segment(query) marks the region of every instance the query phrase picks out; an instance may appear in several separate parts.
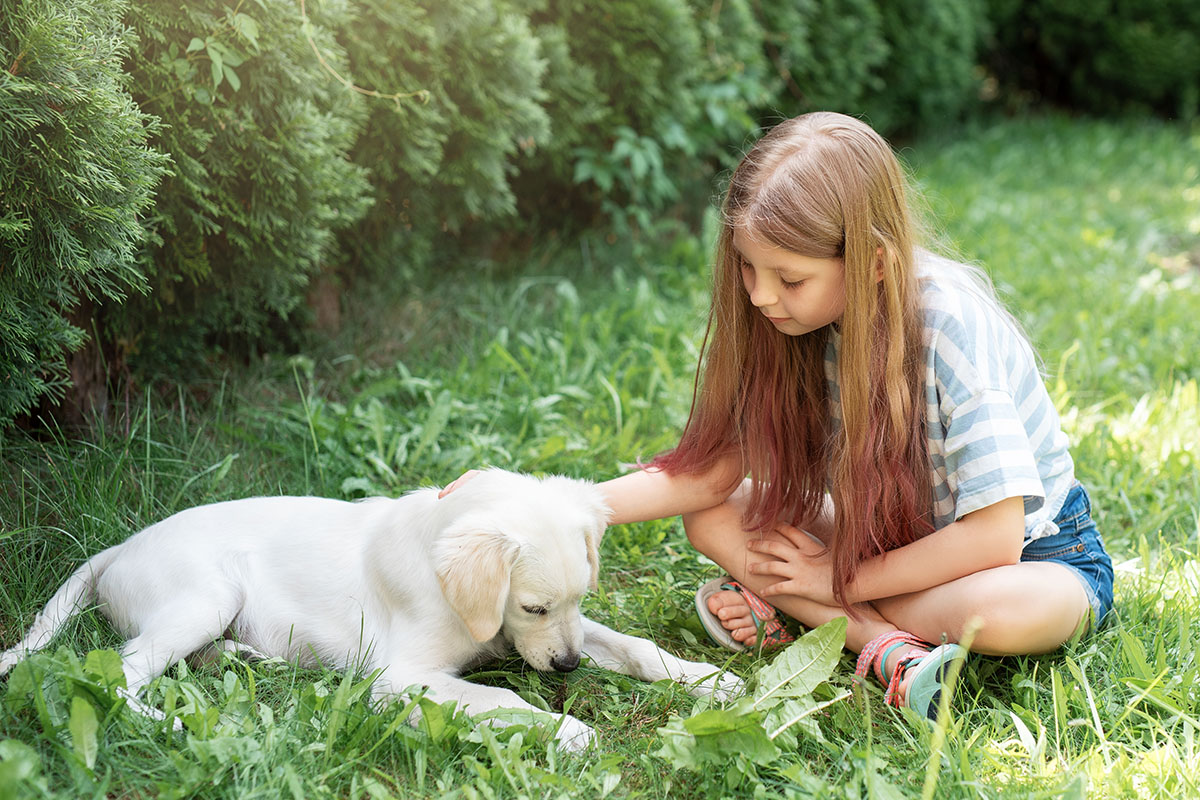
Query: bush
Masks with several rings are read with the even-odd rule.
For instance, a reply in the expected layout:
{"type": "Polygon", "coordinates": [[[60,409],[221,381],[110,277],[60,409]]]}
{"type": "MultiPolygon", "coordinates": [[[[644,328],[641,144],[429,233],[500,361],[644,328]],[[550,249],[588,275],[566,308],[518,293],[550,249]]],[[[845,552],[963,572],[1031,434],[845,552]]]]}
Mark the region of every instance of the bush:
{"type": "Polygon", "coordinates": [[[994,74],[1008,89],[1032,93],[1033,98],[1104,114],[1120,110],[1147,111],[1190,119],[1200,113],[1200,5],[1191,0],[1038,0],[1021,4],[1012,0],[989,0],[995,33],[987,56],[994,74]]]}
{"type": "Polygon", "coordinates": [[[883,35],[881,17],[874,0],[789,0],[761,6],[762,21],[766,30],[764,45],[777,70],[786,78],[776,105],[781,115],[788,117],[813,110],[829,110],[852,114],[863,113],[866,98],[883,85],[878,73],[888,54],[889,46],[883,35]]]}
{"type": "Polygon", "coordinates": [[[964,117],[977,96],[976,54],[985,25],[985,10],[979,0],[930,0],[920,3],[900,3],[881,0],[790,0],[760,6],[767,52],[785,81],[774,107],[785,117],[816,110],[832,110],[863,117],[886,136],[910,132],[964,117]]]}
{"type": "Polygon", "coordinates": [[[890,45],[888,54],[879,71],[882,80],[866,100],[864,106],[873,125],[888,133],[920,131],[967,117],[978,101],[981,76],[978,71],[980,47],[988,28],[984,0],[926,0],[920,3],[879,1],[883,35],[890,45]]]}
{"type": "Polygon", "coordinates": [[[679,177],[687,173],[698,146],[688,135],[701,114],[697,89],[702,59],[700,38],[693,12],[684,0],[550,0],[531,16],[535,33],[543,43],[547,61],[546,106],[551,122],[551,136],[531,157],[517,181],[524,215],[551,227],[590,221],[598,211],[619,224],[633,219],[645,227],[651,215],[679,197],[679,177]]]}
{"type": "Polygon", "coordinates": [[[347,51],[355,81],[381,94],[404,93],[404,97],[370,99],[367,124],[354,149],[354,161],[370,169],[376,203],[365,221],[343,237],[347,247],[372,271],[419,265],[427,259],[431,242],[444,233],[456,233],[469,223],[512,218],[517,201],[509,182],[524,154],[547,140],[549,129],[541,83],[546,66],[526,17],[501,0],[460,0],[454,3],[419,3],[414,0],[360,0],[355,17],[341,27],[338,34],[347,51]]]}
{"type": "MultiPolygon", "coordinates": [[[[345,58],[327,27],[302,21],[298,7],[288,0],[259,0],[236,11],[219,0],[197,0],[185,4],[137,3],[128,16],[141,40],[128,65],[142,109],[159,116],[165,124],[155,142],[175,159],[175,175],[159,189],[156,222],[158,238],[141,259],[154,290],[152,296],[125,309],[118,331],[143,367],[158,369],[194,358],[208,345],[244,347],[267,336],[276,320],[287,320],[303,299],[308,280],[337,255],[335,233],[360,218],[368,205],[365,169],[352,163],[348,155],[363,118],[362,101],[321,64],[313,48],[337,71],[345,72],[345,58]]],[[[344,4],[331,0],[323,4],[322,20],[335,21],[348,12],[344,4]]]]}
{"type": "Polygon", "coordinates": [[[70,319],[81,300],[120,299],[130,290],[143,291],[145,283],[135,257],[146,236],[141,217],[152,202],[154,188],[166,170],[166,158],[146,144],[158,127],[132,101],[120,66],[131,41],[120,21],[126,5],[120,0],[0,0],[0,241],[0,429],[31,408],[41,397],[61,395],[68,383],[66,356],[82,344],[87,333],[70,319]]]}

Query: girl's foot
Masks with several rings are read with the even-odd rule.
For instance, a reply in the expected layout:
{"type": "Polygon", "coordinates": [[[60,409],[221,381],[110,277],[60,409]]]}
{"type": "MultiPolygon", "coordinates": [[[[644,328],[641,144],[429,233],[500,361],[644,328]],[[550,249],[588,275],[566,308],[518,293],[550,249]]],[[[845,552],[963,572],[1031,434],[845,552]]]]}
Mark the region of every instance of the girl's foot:
{"type": "Polygon", "coordinates": [[[954,662],[965,660],[967,650],[956,644],[945,644],[935,647],[903,631],[891,631],[874,639],[865,646],[859,656],[856,673],[862,677],[872,670],[886,687],[885,702],[898,707],[909,707],[931,720],[936,719],[943,685],[950,667],[954,662]]]}
{"type": "Polygon", "coordinates": [[[741,584],[727,576],[705,583],[696,593],[695,603],[698,614],[706,630],[714,641],[732,651],[741,652],[761,640],[763,649],[780,646],[794,641],[794,636],[787,631],[777,610],[741,584]]]}

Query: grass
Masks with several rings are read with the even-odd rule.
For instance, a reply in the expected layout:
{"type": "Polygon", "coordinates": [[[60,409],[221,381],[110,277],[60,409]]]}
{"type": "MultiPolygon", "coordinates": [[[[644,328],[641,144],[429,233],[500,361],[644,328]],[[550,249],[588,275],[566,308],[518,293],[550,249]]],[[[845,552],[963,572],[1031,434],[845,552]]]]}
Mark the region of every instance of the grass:
{"type": "MultiPolygon", "coordinates": [[[[882,707],[875,685],[830,705],[777,754],[757,760],[730,735],[673,758],[659,729],[679,729],[693,702],[673,686],[648,685],[586,666],[566,677],[535,674],[515,659],[487,667],[474,678],[509,687],[545,708],[567,708],[599,730],[601,747],[583,759],[557,755],[541,727],[481,727],[449,708],[427,707],[421,727],[408,726],[405,702],[377,711],[364,699],[369,677],[232,661],[197,670],[181,664],[156,684],[150,701],[175,711],[188,727],[184,736],[116,708],[110,649],[120,642],[95,613],[81,616],[50,651],[0,685],[0,797],[709,797],[1177,797],[1198,795],[1200,565],[1198,472],[1200,347],[1200,136],[1178,126],[1048,119],[1009,122],[915,145],[906,154],[948,241],[987,267],[1039,348],[1084,481],[1118,569],[1115,613],[1100,633],[1048,656],[973,660],[961,676],[951,713],[935,731],[882,707]]],[[[349,317],[365,321],[293,358],[274,357],[230,373],[151,393],[118,422],[82,437],[62,431],[0,439],[0,642],[12,643],[75,563],[154,521],[190,505],[255,494],[306,493],[353,497],[443,482],[482,463],[603,479],[670,445],[686,415],[705,304],[707,252],[701,238],[681,233],[647,245],[547,244],[522,268],[484,262],[461,266],[393,298],[357,292],[349,317]]],[[[691,594],[716,568],[689,548],[676,519],[610,529],[604,541],[601,590],[584,601],[588,613],[693,658],[724,662],[690,612],[691,594]]],[[[846,656],[814,698],[830,700],[850,689],[851,662],[846,656]]],[[[751,677],[766,663],[739,656],[731,668],[751,677]]]]}

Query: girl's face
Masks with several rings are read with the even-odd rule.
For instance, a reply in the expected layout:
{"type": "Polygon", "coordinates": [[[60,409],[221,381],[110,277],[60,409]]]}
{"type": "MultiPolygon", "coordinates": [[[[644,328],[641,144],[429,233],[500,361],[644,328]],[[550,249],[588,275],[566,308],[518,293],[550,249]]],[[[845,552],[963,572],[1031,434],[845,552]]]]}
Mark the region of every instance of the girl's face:
{"type": "Polygon", "coordinates": [[[811,332],[840,319],[845,307],[844,266],[841,258],[812,258],[756,240],[740,227],[734,232],[733,245],[742,257],[742,279],[751,303],[769,319],[782,334],[798,336],[811,332]]]}

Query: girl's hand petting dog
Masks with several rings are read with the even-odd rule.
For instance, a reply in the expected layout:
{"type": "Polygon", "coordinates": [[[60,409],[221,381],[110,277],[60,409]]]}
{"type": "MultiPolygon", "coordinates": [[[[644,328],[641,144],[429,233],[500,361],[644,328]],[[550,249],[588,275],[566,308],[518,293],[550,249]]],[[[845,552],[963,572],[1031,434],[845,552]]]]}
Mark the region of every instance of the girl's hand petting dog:
{"type": "Polygon", "coordinates": [[[776,539],[755,539],[748,542],[747,550],[766,555],[774,559],[749,564],[748,571],[752,574],[777,576],[783,579],[757,593],[766,598],[778,595],[789,595],[807,598],[827,606],[839,605],[833,595],[832,567],[829,548],[810,534],[792,525],[782,523],[774,530],[784,541],[776,539]]]}
{"type": "Polygon", "coordinates": [[[472,469],[464,473],[438,492],[438,499],[441,499],[462,486],[471,480],[480,473],[480,470],[472,469]]]}

